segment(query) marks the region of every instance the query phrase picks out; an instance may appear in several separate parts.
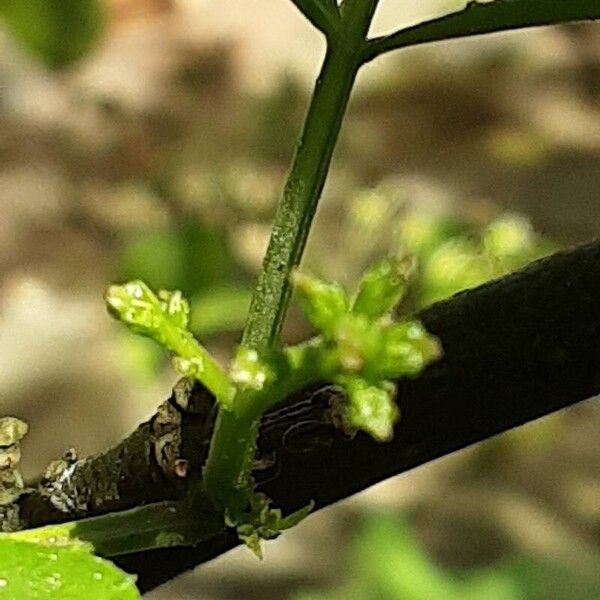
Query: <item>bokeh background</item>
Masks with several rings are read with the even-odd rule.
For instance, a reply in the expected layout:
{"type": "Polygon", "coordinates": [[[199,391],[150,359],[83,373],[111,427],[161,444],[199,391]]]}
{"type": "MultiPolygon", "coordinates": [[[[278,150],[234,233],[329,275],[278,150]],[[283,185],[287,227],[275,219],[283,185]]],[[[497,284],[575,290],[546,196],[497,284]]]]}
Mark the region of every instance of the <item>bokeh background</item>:
{"type": "MultiPolygon", "coordinates": [[[[325,46],[288,0],[3,0],[0,11],[0,411],[27,419],[32,429],[24,445],[24,469],[30,477],[72,445],[83,455],[103,450],[148,417],[178,379],[159,350],[109,321],[101,297],[108,283],[139,276],[155,287],[180,288],[193,300],[193,330],[225,363],[238,339],[253,280],[264,252],[274,208],[325,46]]],[[[303,266],[311,272],[352,285],[372,258],[391,252],[414,252],[419,258],[419,273],[409,300],[418,307],[503,273],[555,249],[600,235],[600,26],[580,24],[439,44],[384,57],[361,72],[303,266]]],[[[150,599],[441,600],[456,598],[502,600],[590,600],[600,597],[600,404],[593,400],[397,477],[316,515],[268,546],[262,563],[240,548],[148,595],[150,599]]],[[[379,34],[465,5],[457,0],[382,1],[373,30],[379,34]]],[[[299,340],[311,331],[293,306],[285,330],[287,340],[299,340]]]]}

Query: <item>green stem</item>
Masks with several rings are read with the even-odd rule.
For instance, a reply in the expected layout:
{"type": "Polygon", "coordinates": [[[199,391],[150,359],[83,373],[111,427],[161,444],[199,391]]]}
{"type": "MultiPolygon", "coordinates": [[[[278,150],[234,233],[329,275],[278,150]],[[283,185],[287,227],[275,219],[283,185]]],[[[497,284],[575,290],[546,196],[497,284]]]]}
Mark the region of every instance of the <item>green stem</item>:
{"type": "Polygon", "coordinates": [[[227,408],[231,408],[236,389],[232,381],[213,357],[189,332],[183,332],[179,329],[167,323],[162,331],[165,344],[176,356],[178,368],[184,375],[198,379],[206,388],[212,392],[220,403],[227,408]]]}
{"type": "MultiPolygon", "coordinates": [[[[291,293],[290,275],[300,261],[321,193],[326,179],[335,145],[338,138],[343,118],[361,61],[368,31],[378,0],[346,0],[341,8],[341,25],[336,34],[329,37],[326,55],[315,88],[301,135],[277,212],[269,245],[252,299],[248,318],[242,340],[242,345],[260,350],[276,345],[291,293]]],[[[259,407],[264,408],[264,399],[242,395],[235,399],[236,412],[220,409],[217,419],[203,476],[204,490],[222,507],[234,507],[242,489],[247,485],[254,455],[258,430],[259,407]]]]}
{"type": "Polygon", "coordinates": [[[323,379],[331,363],[330,357],[322,347],[320,340],[316,339],[304,344],[286,349],[295,367],[261,392],[241,393],[236,398],[236,412],[220,410],[216,422],[208,459],[203,476],[204,489],[221,506],[241,509],[245,508],[237,502],[244,499],[239,492],[247,489],[255,453],[259,419],[263,413],[293,392],[323,379]]]}
{"type": "Polygon", "coordinates": [[[292,0],[298,8],[311,23],[313,25],[327,36],[333,35],[337,30],[339,23],[339,11],[336,3],[331,0],[328,4],[319,0],[292,0]]]}
{"type": "Polygon", "coordinates": [[[493,2],[470,2],[461,10],[427,21],[422,22],[388,35],[375,38],[369,41],[365,49],[365,63],[382,54],[393,50],[421,44],[521,28],[589,20],[600,19],[600,5],[597,0],[570,0],[566,2],[555,2],[539,0],[517,0],[509,2],[498,0],[493,2]]]}
{"type": "Polygon", "coordinates": [[[222,520],[205,499],[195,498],[193,504],[186,501],[169,501],[67,523],[46,526],[2,535],[15,539],[50,545],[61,545],[80,542],[91,544],[94,553],[107,557],[144,551],[155,548],[185,545],[193,546],[202,540],[217,534],[223,530],[222,520]]]}
{"type": "Polygon", "coordinates": [[[217,418],[202,481],[206,493],[222,508],[227,507],[234,515],[237,510],[243,510],[244,506],[240,506],[241,494],[248,486],[248,479],[256,449],[255,445],[258,433],[258,420],[247,416],[237,416],[235,413],[220,409],[217,418]]]}
{"type": "Polygon", "coordinates": [[[330,43],[317,83],[280,203],[278,207],[269,245],[251,302],[249,314],[242,340],[242,344],[259,349],[273,345],[279,335],[291,293],[290,274],[299,263],[325,181],[346,108],[360,63],[360,52],[364,41],[352,43],[352,32],[348,31],[330,43]]]}

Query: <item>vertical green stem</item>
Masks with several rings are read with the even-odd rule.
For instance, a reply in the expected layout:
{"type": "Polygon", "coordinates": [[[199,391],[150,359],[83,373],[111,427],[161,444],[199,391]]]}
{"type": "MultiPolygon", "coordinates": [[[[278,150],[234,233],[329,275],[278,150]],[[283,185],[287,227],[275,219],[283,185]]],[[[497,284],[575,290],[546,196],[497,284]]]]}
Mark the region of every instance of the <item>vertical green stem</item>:
{"type": "MultiPolygon", "coordinates": [[[[340,29],[328,39],[328,47],[278,209],[269,245],[252,299],[248,318],[241,344],[260,350],[276,344],[291,294],[290,274],[300,261],[317,206],[326,178],[347,105],[361,61],[368,31],[378,0],[346,0],[341,7],[342,20],[340,29]]],[[[220,408],[203,476],[204,487],[208,494],[222,506],[233,507],[248,478],[254,453],[258,428],[256,415],[241,404],[253,402],[253,398],[241,394],[234,400],[237,405],[235,412],[220,408]]]]}
{"type": "Polygon", "coordinates": [[[363,41],[348,39],[344,36],[332,41],[326,55],[314,92],[303,130],[276,215],[269,245],[252,299],[242,343],[258,349],[272,345],[278,337],[291,293],[289,277],[291,272],[299,263],[325,181],[346,108],[360,63],[360,50],[363,41]]]}
{"type": "Polygon", "coordinates": [[[222,508],[226,507],[235,512],[235,508],[244,509],[239,504],[243,492],[247,486],[250,472],[256,449],[255,444],[258,433],[258,420],[240,416],[220,408],[217,418],[206,465],[203,474],[203,486],[209,496],[222,508]]]}

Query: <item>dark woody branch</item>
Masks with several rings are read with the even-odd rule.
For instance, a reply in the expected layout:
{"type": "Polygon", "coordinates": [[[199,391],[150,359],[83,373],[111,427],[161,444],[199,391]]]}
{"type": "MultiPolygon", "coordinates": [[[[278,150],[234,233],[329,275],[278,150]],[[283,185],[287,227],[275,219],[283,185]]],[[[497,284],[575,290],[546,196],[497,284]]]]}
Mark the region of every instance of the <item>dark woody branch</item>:
{"type": "MultiPolygon", "coordinates": [[[[382,480],[526,422],[596,395],[600,390],[600,243],[596,242],[536,262],[524,270],[432,306],[419,314],[427,329],[441,338],[445,357],[427,369],[418,379],[399,381],[399,402],[403,414],[392,442],[380,445],[361,433],[350,439],[333,427],[331,406],[340,400],[335,391],[325,386],[301,392],[263,418],[260,441],[260,462],[255,474],[261,488],[285,514],[315,501],[317,510],[382,480]]],[[[182,383],[151,421],[140,426],[134,434],[108,453],[70,465],[69,486],[65,486],[64,464],[57,463],[58,468],[30,494],[21,497],[20,516],[23,525],[28,527],[58,520],[68,520],[121,509],[151,501],[181,497],[185,487],[186,475],[199,469],[212,422],[211,400],[201,388],[182,383]]],[[[141,590],[148,590],[236,545],[236,537],[225,531],[191,548],[169,548],[118,557],[116,563],[138,575],[141,590]]]]}

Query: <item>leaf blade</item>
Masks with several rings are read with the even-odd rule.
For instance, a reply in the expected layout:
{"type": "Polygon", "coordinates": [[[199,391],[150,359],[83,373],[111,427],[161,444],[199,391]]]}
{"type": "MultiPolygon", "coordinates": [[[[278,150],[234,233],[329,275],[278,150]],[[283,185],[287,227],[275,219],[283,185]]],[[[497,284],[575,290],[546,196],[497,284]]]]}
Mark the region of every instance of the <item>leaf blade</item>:
{"type": "Polygon", "coordinates": [[[137,600],[141,598],[135,586],[132,578],[109,562],[93,555],[83,545],[51,546],[3,538],[0,542],[0,598],[28,598],[42,600],[49,600],[65,598],[85,598],[89,600],[137,600]]]}

